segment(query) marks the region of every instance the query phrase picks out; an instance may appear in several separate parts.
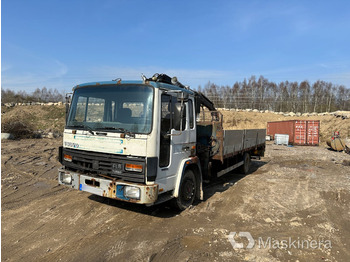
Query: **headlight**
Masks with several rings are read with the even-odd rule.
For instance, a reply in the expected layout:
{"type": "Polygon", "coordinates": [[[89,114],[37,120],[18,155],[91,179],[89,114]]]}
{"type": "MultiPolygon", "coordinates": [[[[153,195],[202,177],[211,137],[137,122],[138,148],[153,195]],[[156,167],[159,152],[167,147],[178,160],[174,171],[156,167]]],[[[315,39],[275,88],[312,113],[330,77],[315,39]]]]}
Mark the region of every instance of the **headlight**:
{"type": "Polygon", "coordinates": [[[71,184],[72,182],[72,176],[69,174],[62,172],[60,174],[61,178],[61,182],[65,184],[71,184]]]}
{"type": "Polygon", "coordinates": [[[125,170],[128,171],[142,172],[142,165],[130,164],[125,164],[125,170]]]}
{"type": "Polygon", "coordinates": [[[125,186],[124,189],[124,196],[130,198],[136,199],[140,199],[140,189],[138,187],[130,186],[125,186]]]}

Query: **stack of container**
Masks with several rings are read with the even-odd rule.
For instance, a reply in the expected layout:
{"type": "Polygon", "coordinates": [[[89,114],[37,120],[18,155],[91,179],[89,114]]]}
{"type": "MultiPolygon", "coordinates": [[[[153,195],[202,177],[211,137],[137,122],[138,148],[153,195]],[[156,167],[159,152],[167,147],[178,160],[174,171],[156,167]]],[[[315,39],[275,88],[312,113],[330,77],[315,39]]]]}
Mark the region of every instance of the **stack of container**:
{"type": "Polygon", "coordinates": [[[313,146],[319,145],[319,136],[320,120],[290,120],[287,121],[268,122],[267,127],[267,135],[270,135],[274,140],[276,134],[284,134],[289,135],[289,144],[298,145],[315,145],[313,146]]]}

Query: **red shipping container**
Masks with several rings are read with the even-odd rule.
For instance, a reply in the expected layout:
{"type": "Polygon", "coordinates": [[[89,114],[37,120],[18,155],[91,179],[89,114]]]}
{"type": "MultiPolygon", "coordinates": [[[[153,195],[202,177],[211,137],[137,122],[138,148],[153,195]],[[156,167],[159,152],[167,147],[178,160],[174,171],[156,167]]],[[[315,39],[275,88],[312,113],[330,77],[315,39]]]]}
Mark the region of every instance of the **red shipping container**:
{"type": "Polygon", "coordinates": [[[308,145],[318,145],[319,143],[319,135],[320,121],[308,120],[307,123],[308,136],[307,141],[308,145]]]}
{"type": "Polygon", "coordinates": [[[319,136],[320,120],[290,120],[287,121],[268,122],[267,127],[267,135],[270,135],[274,139],[275,134],[289,134],[289,143],[296,145],[319,145],[319,136]]]}

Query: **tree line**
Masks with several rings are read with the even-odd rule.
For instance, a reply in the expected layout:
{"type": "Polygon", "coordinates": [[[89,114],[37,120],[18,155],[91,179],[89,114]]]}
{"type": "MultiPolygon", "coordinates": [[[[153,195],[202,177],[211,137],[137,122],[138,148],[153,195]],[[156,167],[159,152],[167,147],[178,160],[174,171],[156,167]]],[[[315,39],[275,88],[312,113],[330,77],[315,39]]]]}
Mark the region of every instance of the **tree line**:
{"type": "MultiPolygon", "coordinates": [[[[241,82],[236,82],[231,86],[227,85],[223,86],[216,85],[215,83],[209,82],[203,87],[199,86],[198,91],[202,92],[211,100],[212,100],[217,108],[231,108],[268,110],[286,112],[299,112],[303,113],[310,112],[330,112],[338,110],[350,110],[350,90],[343,85],[336,85],[332,83],[319,80],[313,83],[306,81],[300,83],[286,81],[278,83],[270,81],[262,76],[258,77],[252,76],[247,80],[246,78],[241,82]]],[[[55,89],[43,87],[44,88],[37,88],[34,92],[30,93],[23,91],[1,90],[2,103],[47,102],[57,102],[64,101],[65,93],[55,89]]]]}
{"type": "Polygon", "coordinates": [[[41,88],[37,88],[34,92],[30,93],[28,93],[25,91],[14,91],[7,89],[5,90],[1,88],[1,102],[4,103],[16,103],[37,102],[58,102],[62,101],[63,102],[65,98],[65,93],[52,88],[48,89],[45,87],[41,88]]]}
{"type": "Polygon", "coordinates": [[[219,86],[214,83],[208,82],[203,89],[200,85],[197,90],[202,92],[211,100],[212,100],[217,108],[230,108],[268,110],[280,112],[299,112],[303,113],[312,112],[330,112],[338,110],[350,110],[350,90],[343,85],[336,85],[332,83],[319,80],[313,83],[306,81],[299,83],[286,81],[278,83],[272,82],[262,76],[258,78],[252,75],[248,80],[244,78],[243,82],[236,82],[231,86],[219,86]]]}

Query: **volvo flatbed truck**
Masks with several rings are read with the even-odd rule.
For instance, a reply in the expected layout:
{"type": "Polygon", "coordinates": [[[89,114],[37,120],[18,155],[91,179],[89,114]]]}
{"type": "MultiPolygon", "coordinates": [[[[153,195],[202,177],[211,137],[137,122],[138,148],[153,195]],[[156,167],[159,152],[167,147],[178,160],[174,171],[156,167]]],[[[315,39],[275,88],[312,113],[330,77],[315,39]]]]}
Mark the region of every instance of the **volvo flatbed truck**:
{"type": "Polygon", "coordinates": [[[62,166],[58,171],[58,180],[60,184],[82,191],[113,199],[142,204],[151,205],[171,200],[178,209],[183,210],[192,205],[195,199],[203,200],[203,182],[214,179],[237,168],[243,173],[248,173],[252,156],[259,158],[264,155],[266,129],[224,130],[222,114],[215,109],[214,105],[206,96],[183,85],[175,77],[171,78],[164,74],[156,74],[150,78],[143,76],[141,81],[125,81],[118,79],[112,81],[88,83],[75,86],[67,112],[66,123],[63,135],[63,144],[59,149],[59,160],[62,166]]]}

